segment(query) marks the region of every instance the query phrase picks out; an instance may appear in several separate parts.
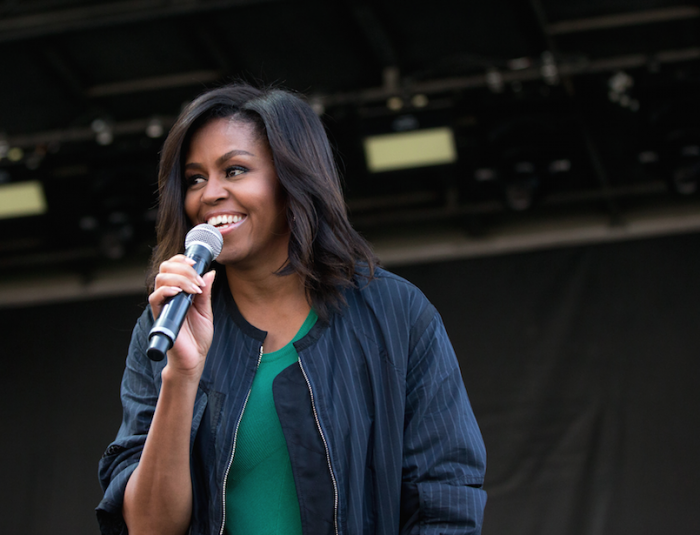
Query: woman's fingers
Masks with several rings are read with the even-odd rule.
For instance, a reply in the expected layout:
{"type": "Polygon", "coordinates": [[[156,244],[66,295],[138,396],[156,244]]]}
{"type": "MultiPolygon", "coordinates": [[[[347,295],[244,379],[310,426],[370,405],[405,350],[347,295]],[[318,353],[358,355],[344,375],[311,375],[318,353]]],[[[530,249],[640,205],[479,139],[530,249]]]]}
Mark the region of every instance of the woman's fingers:
{"type": "Polygon", "coordinates": [[[196,295],[193,304],[205,317],[211,317],[211,292],[216,272],[212,270],[203,275],[203,283],[201,292],[201,295],[196,295]]]}
{"type": "Polygon", "coordinates": [[[182,288],[175,286],[162,286],[149,295],[149,301],[154,319],[157,319],[166,301],[184,290],[182,288]]]}
{"type": "Polygon", "coordinates": [[[166,273],[159,273],[156,277],[156,281],[155,288],[158,289],[161,287],[178,287],[187,292],[196,294],[201,293],[201,287],[204,286],[204,280],[200,277],[192,270],[194,277],[190,274],[166,273]]]}
{"type": "Polygon", "coordinates": [[[171,274],[178,275],[188,278],[200,285],[204,284],[202,278],[196,273],[192,267],[195,261],[182,255],[178,255],[162,263],[159,268],[159,273],[156,277],[156,283],[158,283],[158,279],[165,275],[171,274]]]}
{"type": "Polygon", "coordinates": [[[204,280],[196,272],[192,267],[195,261],[183,255],[177,255],[162,263],[159,268],[159,272],[156,276],[155,287],[166,286],[177,286],[190,293],[200,293],[199,288],[204,285],[204,280]]]}
{"type": "Polygon", "coordinates": [[[192,267],[195,261],[181,254],[173,257],[161,264],[159,268],[159,272],[155,278],[155,290],[149,297],[149,303],[151,307],[154,318],[158,317],[163,306],[168,300],[182,291],[193,294],[202,294],[202,288],[206,286],[204,278],[198,275],[192,267]]]}

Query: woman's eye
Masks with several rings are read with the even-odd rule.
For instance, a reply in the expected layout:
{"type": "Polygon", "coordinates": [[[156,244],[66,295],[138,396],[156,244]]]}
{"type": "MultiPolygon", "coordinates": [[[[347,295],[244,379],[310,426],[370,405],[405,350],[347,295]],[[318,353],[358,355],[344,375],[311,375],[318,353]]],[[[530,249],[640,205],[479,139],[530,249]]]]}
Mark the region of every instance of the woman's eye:
{"type": "Polygon", "coordinates": [[[186,178],[186,183],[188,187],[192,187],[193,186],[204,182],[205,181],[204,177],[200,176],[191,176],[186,178]]]}
{"type": "Polygon", "coordinates": [[[226,176],[229,177],[234,177],[239,175],[242,174],[248,170],[244,167],[240,166],[233,166],[226,169],[226,176]]]}

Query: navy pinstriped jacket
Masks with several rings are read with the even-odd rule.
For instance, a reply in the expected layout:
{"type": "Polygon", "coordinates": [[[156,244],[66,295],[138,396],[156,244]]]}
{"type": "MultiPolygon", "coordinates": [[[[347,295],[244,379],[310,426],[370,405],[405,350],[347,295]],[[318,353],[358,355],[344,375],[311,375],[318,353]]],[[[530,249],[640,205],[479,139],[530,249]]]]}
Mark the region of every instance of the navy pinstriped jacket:
{"type": "MultiPolygon", "coordinates": [[[[273,395],[287,443],[300,506],[304,535],[478,534],[481,530],[486,494],[481,488],[485,470],[485,448],[462,381],[456,358],[439,314],[416,287],[399,277],[378,268],[375,278],[345,292],[348,306],[327,323],[318,322],[306,336],[295,343],[300,361],[281,372],[273,383],[273,395]]],[[[225,520],[224,489],[233,454],[237,429],[260,357],[265,333],[248,324],[238,311],[226,286],[220,284],[214,295],[215,333],[195,402],[191,436],[191,467],[194,495],[191,535],[221,534],[225,520]]],[[[146,357],[147,335],[154,320],[147,309],[135,326],[122,383],[123,420],[117,436],[100,461],[99,475],[105,494],[96,511],[103,534],[127,533],[121,513],[125,485],[140,457],[160,389],[163,363],[152,362],[146,357]]]]}

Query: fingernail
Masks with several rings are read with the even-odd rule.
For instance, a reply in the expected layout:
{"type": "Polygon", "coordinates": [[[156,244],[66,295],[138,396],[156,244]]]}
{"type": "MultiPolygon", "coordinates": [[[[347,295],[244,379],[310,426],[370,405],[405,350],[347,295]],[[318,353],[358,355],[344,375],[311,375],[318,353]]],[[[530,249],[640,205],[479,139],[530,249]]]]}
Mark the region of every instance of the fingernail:
{"type": "Polygon", "coordinates": [[[182,288],[178,287],[170,287],[170,288],[178,293],[182,291],[182,288]]]}
{"type": "Polygon", "coordinates": [[[195,293],[201,294],[202,293],[202,289],[198,286],[193,284],[192,287],[195,293]]]}
{"type": "Polygon", "coordinates": [[[197,276],[197,281],[200,286],[205,286],[205,282],[203,278],[201,276],[197,276]]]}
{"type": "Polygon", "coordinates": [[[193,259],[188,257],[186,257],[186,261],[191,265],[193,265],[197,262],[193,259]]]}

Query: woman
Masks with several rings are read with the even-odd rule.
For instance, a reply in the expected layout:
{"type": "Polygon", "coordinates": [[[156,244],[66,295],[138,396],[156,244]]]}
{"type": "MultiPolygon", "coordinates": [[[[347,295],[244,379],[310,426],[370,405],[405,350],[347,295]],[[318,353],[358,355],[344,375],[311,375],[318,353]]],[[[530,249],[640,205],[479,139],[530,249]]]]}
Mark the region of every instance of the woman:
{"type": "Polygon", "coordinates": [[[453,352],[438,313],[412,284],[379,268],[368,244],[350,227],[331,151],[321,122],[304,100],[284,90],[259,90],[241,83],[204,93],[184,110],[164,144],[160,165],[158,244],[153,256],[149,306],[135,326],[122,385],[123,421],[117,437],[100,461],[100,478],[106,495],[96,510],[103,533],[244,533],[317,534],[480,533],[485,497],[482,487],[486,455],[453,352]],[[196,296],[174,346],[162,363],[146,358],[147,334],[167,298],[184,291],[196,296]],[[181,252],[187,230],[200,222],[213,224],[222,231],[223,248],[213,271],[199,278],[181,252]]]}

